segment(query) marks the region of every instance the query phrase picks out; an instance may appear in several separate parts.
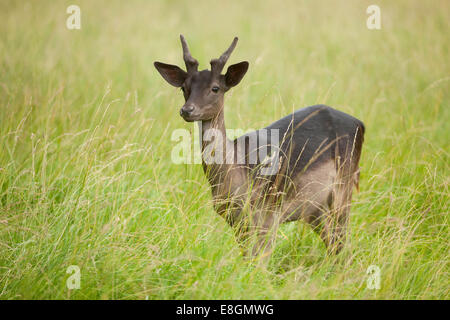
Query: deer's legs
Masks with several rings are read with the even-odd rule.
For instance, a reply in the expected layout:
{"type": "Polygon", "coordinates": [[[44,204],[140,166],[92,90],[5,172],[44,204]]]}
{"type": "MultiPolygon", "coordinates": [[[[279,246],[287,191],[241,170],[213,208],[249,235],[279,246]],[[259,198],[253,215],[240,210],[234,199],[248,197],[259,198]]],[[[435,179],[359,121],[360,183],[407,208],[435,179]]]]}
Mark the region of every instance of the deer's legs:
{"type": "Polygon", "coordinates": [[[326,212],[319,212],[315,215],[310,217],[308,221],[312,228],[320,237],[324,243],[327,248],[328,254],[335,254],[339,253],[343,246],[345,237],[346,223],[344,220],[337,222],[331,211],[326,212]]]}
{"type": "Polygon", "coordinates": [[[326,246],[328,249],[332,241],[330,241],[332,237],[332,236],[330,232],[330,225],[327,220],[328,220],[328,213],[327,211],[317,210],[316,212],[308,216],[307,221],[315,232],[318,234],[326,246]]]}
{"type": "Polygon", "coordinates": [[[332,193],[328,208],[318,209],[314,212],[308,215],[307,220],[315,232],[319,235],[326,246],[329,254],[338,254],[342,249],[344,245],[347,231],[351,201],[351,196],[352,192],[351,187],[345,186],[345,188],[336,188],[332,193]]]}
{"type": "Polygon", "coordinates": [[[268,227],[261,227],[256,230],[255,231],[253,242],[251,250],[251,256],[254,257],[261,256],[262,259],[265,260],[269,258],[272,251],[276,235],[276,229],[275,225],[268,227]]]}
{"type": "Polygon", "coordinates": [[[334,199],[330,209],[330,227],[332,230],[332,241],[329,248],[332,252],[337,254],[342,248],[344,244],[347,234],[348,224],[351,204],[353,181],[345,181],[335,189],[334,195],[334,199]]]}
{"type": "Polygon", "coordinates": [[[352,181],[346,181],[337,185],[333,192],[333,199],[329,206],[329,210],[323,219],[324,221],[326,231],[321,236],[327,247],[328,252],[331,254],[338,254],[343,248],[346,238],[351,205],[352,189],[352,181]]]}
{"type": "Polygon", "coordinates": [[[278,227],[278,223],[276,219],[273,215],[267,215],[266,212],[255,212],[248,220],[241,222],[240,226],[236,229],[237,233],[237,238],[243,249],[245,256],[254,258],[260,256],[262,261],[263,260],[267,261],[271,253],[275,239],[278,227]]]}

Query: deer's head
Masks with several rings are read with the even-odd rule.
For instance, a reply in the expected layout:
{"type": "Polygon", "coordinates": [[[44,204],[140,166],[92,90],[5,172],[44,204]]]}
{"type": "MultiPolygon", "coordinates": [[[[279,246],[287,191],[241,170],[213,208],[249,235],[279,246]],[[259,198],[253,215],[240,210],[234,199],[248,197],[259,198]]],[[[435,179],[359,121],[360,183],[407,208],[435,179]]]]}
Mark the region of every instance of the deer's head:
{"type": "Polygon", "coordinates": [[[153,62],[155,67],[161,75],[169,84],[182,89],[185,99],[185,103],[180,110],[180,115],[188,122],[203,120],[210,120],[214,118],[222,111],[224,95],[229,89],[236,85],[241,81],[248,69],[249,63],[246,61],[229,66],[225,74],[221,74],[224,67],[230,55],[237,44],[238,39],[236,36],[229,48],[217,59],[210,60],[211,70],[206,70],[198,71],[198,61],[191,56],[187,44],[183,35],[180,35],[183,51],[183,56],[186,66],[186,72],[177,66],[158,62],[153,62]]]}

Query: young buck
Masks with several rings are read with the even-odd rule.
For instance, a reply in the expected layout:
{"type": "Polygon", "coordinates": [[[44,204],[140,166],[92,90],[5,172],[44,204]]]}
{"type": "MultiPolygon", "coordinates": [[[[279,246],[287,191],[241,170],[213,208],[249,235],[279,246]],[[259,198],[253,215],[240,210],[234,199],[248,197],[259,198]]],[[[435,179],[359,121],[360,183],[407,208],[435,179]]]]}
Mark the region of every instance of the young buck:
{"type": "Polygon", "coordinates": [[[200,130],[203,169],[211,186],[214,208],[235,229],[239,242],[252,240],[251,245],[244,245],[245,253],[255,256],[261,253],[269,256],[277,228],[280,223],[303,219],[320,235],[330,253],[336,253],[341,250],[344,243],[349,216],[353,185],[358,189],[359,175],[358,165],[363,142],[364,124],[356,118],[324,105],[316,105],[301,109],[260,130],[246,134],[234,140],[227,139],[224,118],[224,93],[241,82],[250,64],[245,61],[229,66],[225,75],[221,72],[239,39],[235,38],[229,48],[217,59],[210,60],[211,70],[198,71],[198,62],[191,55],[184,37],[180,35],[186,72],[177,66],[158,62],[154,63],[155,68],[168,83],[183,90],[185,102],[179,113],[186,122],[198,121],[200,130]],[[269,164],[272,170],[265,170],[269,164]]]}

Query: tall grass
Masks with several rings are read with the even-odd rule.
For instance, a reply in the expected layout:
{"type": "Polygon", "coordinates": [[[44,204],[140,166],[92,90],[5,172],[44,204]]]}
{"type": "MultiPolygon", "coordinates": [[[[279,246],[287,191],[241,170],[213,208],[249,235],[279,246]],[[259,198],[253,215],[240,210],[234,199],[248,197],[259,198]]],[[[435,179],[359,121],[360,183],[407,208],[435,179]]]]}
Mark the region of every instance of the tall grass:
{"type": "Polygon", "coordinates": [[[382,30],[366,29],[366,8],[374,1],[251,1],[241,2],[215,1],[76,1],[82,12],[82,30],[66,29],[66,9],[73,1],[0,1],[0,299],[206,299],[339,299],[449,299],[449,161],[450,124],[449,1],[376,1],[381,8],[382,30]],[[240,85],[226,96],[226,121],[229,128],[259,128],[299,108],[322,102],[362,119],[367,127],[361,163],[361,192],[354,195],[348,243],[339,258],[328,257],[320,239],[302,222],[286,224],[279,230],[276,248],[268,267],[256,266],[242,258],[230,229],[211,207],[210,191],[200,165],[178,165],[171,163],[172,130],[179,128],[195,129],[178,116],[183,96],[161,79],[151,64],[156,60],[183,65],[178,35],[184,33],[201,68],[206,68],[210,59],[219,55],[237,34],[241,39],[229,63],[249,60],[250,70],[240,85]],[[79,265],[81,272],[81,289],[67,290],[68,266],[79,265]],[[381,268],[380,290],[368,289],[366,269],[373,264],[381,268]]]}

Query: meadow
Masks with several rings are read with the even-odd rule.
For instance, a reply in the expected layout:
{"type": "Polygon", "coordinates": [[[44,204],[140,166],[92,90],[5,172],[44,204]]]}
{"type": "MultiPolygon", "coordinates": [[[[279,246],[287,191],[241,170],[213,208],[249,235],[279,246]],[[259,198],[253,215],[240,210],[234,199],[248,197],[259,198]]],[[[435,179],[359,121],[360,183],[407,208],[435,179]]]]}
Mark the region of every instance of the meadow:
{"type": "Polygon", "coordinates": [[[22,1],[0,0],[0,299],[450,299],[449,239],[450,61],[449,57],[450,1],[271,1],[22,1]],[[244,259],[228,224],[212,209],[210,189],[200,165],[174,164],[171,160],[173,130],[183,128],[196,131],[194,124],[185,123],[178,113],[183,103],[182,92],[168,85],[153,67],[154,60],[184,66],[178,35],[184,33],[192,51],[203,69],[226,49],[235,35],[240,40],[228,64],[249,60],[250,68],[242,83],[226,95],[225,116],[228,129],[261,128],[299,108],[320,103],[330,105],[364,121],[366,131],[361,163],[360,193],[354,193],[348,242],[338,258],[327,256],[323,243],[307,225],[298,221],[283,225],[278,234],[276,248],[267,266],[244,259]],[[67,7],[76,3],[81,9],[81,30],[70,30],[66,27],[67,7]],[[366,8],[373,3],[381,8],[381,30],[368,30],[366,8]],[[80,267],[80,289],[67,289],[67,268],[72,265],[80,267]],[[372,265],[380,267],[380,289],[369,289],[367,269],[372,265]]]}

